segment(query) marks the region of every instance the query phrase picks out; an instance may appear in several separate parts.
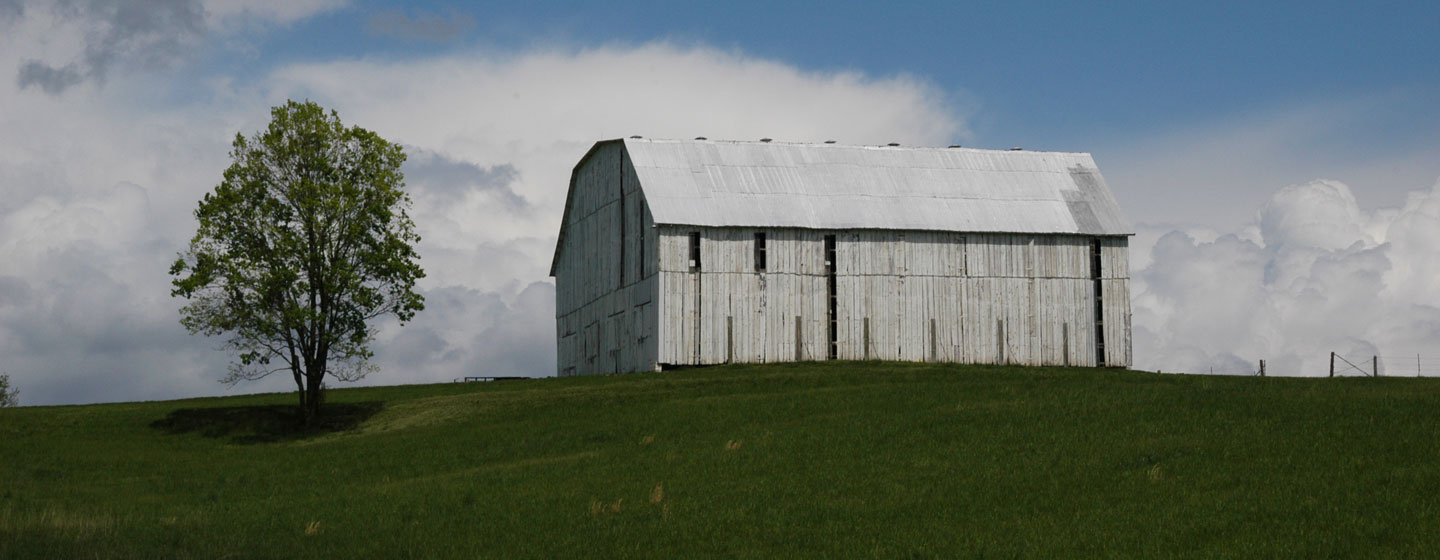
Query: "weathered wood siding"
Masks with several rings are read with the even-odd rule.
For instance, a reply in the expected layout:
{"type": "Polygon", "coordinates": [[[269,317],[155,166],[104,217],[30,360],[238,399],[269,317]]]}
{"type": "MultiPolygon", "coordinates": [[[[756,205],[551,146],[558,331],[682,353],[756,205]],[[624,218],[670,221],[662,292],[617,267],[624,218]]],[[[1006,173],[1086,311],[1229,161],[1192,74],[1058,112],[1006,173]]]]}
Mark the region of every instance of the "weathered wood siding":
{"type": "MultiPolygon", "coordinates": [[[[863,359],[1096,366],[1095,280],[1092,276],[1092,237],[1069,235],[1011,235],[872,230],[832,232],[798,229],[709,228],[664,225],[659,228],[659,363],[680,365],[827,359],[829,352],[827,273],[823,237],[836,235],[836,358],[863,359]],[[755,270],[755,232],[766,233],[766,271],[755,270]],[[700,232],[701,267],[695,271],[690,265],[690,232],[700,232]]],[[[1127,237],[1103,237],[1101,241],[1100,284],[1104,311],[1105,366],[1131,365],[1127,237]]]]}
{"type": "Polygon", "coordinates": [[[657,239],[652,217],[639,187],[639,182],[619,143],[598,146],[577,169],[566,213],[566,234],[556,264],[557,366],[559,376],[650,370],[657,368],[657,239]]]}

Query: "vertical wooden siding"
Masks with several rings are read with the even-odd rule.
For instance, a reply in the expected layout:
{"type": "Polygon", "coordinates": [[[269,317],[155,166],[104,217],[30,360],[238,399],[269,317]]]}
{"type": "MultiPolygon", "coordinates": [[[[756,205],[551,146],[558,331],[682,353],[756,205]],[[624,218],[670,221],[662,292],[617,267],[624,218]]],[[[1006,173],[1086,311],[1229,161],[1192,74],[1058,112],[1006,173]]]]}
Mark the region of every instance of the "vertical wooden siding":
{"type": "MultiPolygon", "coordinates": [[[[838,358],[1096,366],[1094,300],[1090,237],[1069,235],[1020,235],[872,230],[833,232],[837,237],[838,358]],[[869,320],[868,349],[864,325],[869,320]]],[[[795,229],[659,227],[659,364],[704,364],[825,359],[828,347],[824,235],[831,232],[795,229]],[[754,232],[767,233],[767,271],[755,271],[754,232]],[[689,261],[689,232],[701,232],[701,270],[692,272],[689,261]]],[[[1130,358],[1127,238],[1102,237],[1101,272],[1105,316],[1106,366],[1129,366],[1130,358]]]]}
{"type": "Polygon", "coordinates": [[[659,335],[657,327],[657,291],[659,285],[656,266],[659,240],[634,171],[617,142],[597,148],[576,172],[567,215],[566,234],[556,267],[557,373],[562,376],[655,369],[659,335]]]}

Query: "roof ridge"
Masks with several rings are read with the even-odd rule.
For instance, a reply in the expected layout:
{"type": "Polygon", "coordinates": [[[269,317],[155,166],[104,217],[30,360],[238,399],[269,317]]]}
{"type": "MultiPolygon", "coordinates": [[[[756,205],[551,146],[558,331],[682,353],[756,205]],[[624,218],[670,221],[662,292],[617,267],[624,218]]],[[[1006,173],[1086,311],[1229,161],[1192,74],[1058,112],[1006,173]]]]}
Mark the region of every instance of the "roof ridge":
{"type": "Polygon", "coordinates": [[[641,136],[632,136],[616,139],[628,143],[706,144],[721,145],[738,145],[802,147],[813,147],[826,149],[853,148],[880,150],[915,151],[929,150],[938,151],[958,151],[1023,154],[1031,155],[1044,154],[1092,155],[1088,152],[1051,150],[1032,150],[1015,148],[1003,149],[955,145],[941,146],[903,145],[894,143],[878,144],[846,144],[833,141],[810,142],[800,141],[783,141],[767,139],[753,140],[729,139],[712,139],[701,137],[693,139],[677,138],[649,138],[641,136]]]}

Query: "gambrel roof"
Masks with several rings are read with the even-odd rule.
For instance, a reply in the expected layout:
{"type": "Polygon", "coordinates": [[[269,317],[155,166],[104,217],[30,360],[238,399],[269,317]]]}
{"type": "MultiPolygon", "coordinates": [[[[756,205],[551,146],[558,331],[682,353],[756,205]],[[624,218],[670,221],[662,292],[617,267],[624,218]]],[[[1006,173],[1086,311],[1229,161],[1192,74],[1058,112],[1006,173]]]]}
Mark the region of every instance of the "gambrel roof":
{"type": "Polygon", "coordinates": [[[1124,216],[1089,153],[1056,152],[738,141],[628,139],[596,143],[622,142],[635,171],[655,223],[698,226],[785,227],[834,230],[867,229],[1094,235],[1099,236],[1134,235],[1133,227],[1124,216]]]}
{"type": "Polygon", "coordinates": [[[656,223],[708,226],[791,227],[815,229],[877,229],[1015,233],[1052,233],[1094,235],[1129,235],[1133,233],[1089,154],[960,148],[922,148],[750,142],[625,139],[624,144],[656,223]]]}

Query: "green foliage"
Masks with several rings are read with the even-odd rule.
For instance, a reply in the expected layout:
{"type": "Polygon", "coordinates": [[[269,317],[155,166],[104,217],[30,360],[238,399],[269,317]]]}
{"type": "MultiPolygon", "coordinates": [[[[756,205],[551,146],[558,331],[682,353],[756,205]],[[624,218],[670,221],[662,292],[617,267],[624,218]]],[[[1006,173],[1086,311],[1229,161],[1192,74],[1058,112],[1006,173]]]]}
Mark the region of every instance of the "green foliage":
{"type": "Polygon", "coordinates": [[[19,401],[18,397],[19,392],[18,388],[11,388],[8,374],[0,374],[0,407],[10,407],[17,406],[19,401]]]}
{"type": "Polygon", "coordinates": [[[188,298],[180,320],[193,334],[228,335],[227,346],[238,355],[224,381],[232,383],[287,371],[295,377],[303,407],[312,413],[318,409],[325,375],[342,380],[356,380],[370,371],[371,320],[391,313],[403,323],[423,308],[423,298],[412,290],[417,279],[424,276],[413,245],[420,240],[407,211],[410,205],[400,169],[405,157],[401,148],[360,127],[345,127],[333,111],[327,114],[317,103],[292,101],[273,109],[268,129],[249,138],[237,134],[222,182],[202,199],[195,213],[199,227],[187,250],[171,266],[175,296],[188,298]]]}
{"type": "Polygon", "coordinates": [[[1430,557],[1440,548],[1440,508],[1435,507],[1440,457],[1434,434],[1440,379],[1305,379],[1175,376],[1126,371],[850,362],[704,368],[663,373],[505,382],[333,390],[322,421],[306,428],[275,422],[262,409],[283,403],[282,395],[69,407],[0,409],[0,557],[426,557],[1025,558],[1430,557]]]}

